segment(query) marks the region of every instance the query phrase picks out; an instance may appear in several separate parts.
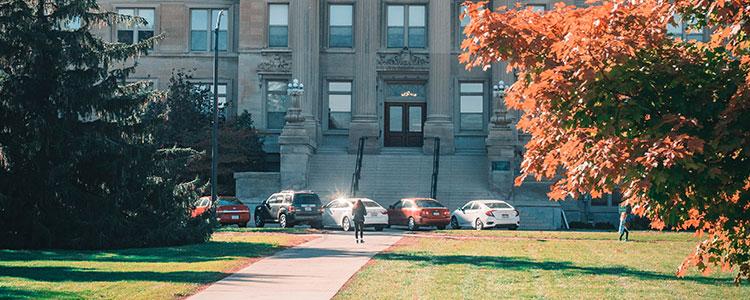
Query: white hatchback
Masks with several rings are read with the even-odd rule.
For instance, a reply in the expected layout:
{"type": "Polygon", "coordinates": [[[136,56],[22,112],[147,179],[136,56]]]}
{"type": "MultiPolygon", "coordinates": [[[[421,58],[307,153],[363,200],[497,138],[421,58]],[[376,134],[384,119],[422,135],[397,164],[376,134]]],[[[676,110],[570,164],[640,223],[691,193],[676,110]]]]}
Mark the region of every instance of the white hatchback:
{"type": "Polygon", "coordinates": [[[365,206],[367,213],[365,217],[365,227],[373,227],[377,231],[381,231],[388,226],[388,214],[386,209],[373,200],[366,198],[340,198],[330,202],[323,206],[323,227],[336,227],[348,231],[353,228],[352,215],[352,209],[357,200],[361,200],[365,206]]]}
{"type": "Polygon", "coordinates": [[[519,212],[509,204],[503,201],[497,200],[475,200],[467,203],[462,207],[453,211],[450,224],[453,229],[458,229],[464,226],[470,226],[478,230],[495,227],[496,228],[502,227],[514,230],[518,228],[520,224],[519,212]]]}

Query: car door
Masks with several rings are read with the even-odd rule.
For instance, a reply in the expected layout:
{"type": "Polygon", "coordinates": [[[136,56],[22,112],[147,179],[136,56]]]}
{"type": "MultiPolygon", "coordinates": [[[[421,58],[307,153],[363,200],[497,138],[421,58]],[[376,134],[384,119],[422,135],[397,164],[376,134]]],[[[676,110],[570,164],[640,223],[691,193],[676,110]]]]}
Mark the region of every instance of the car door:
{"type": "Polygon", "coordinates": [[[350,201],[340,201],[339,205],[337,206],[336,213],[337,219],[340,225],[344,217],[348,217],[351,223],[352,217],[352,205],[350,201]]]}
{"type": "Polygon", "coordinates": [[[471,207],[474,202],[470,202],[468,203],[467,203],[461,208],[457,210],[456,211],[454,215],[456,218],[459,224],[460,225],[464,226],[468,224],[467,211],[468,213],[471,207]]]}
{"type": "Polygon", "coordinates": [[[472,202],[472,205],[466,211],[466,215],[465,213],[467,224],[468,225],[472,226],[475,224],[475,220],[479,217],[480,205],[476,202],[472,202]]]}
{"type": "Polygon", "coordinates": [[[266,222],[272,219],[272,217],[270,213],[270,203],[275,197],[275,195],[271,195],[270,197],[265,200],[259,205],[255,208],[255,214],[256,216],[260,216],[264,222],[266,222]]]}
{"type": "Polygon", "coordinates": [[[270,203],[270,214],[272,219],[276,221],[278,217],[280,208],[281,207],[281,203],[284,196],[282,195],[276,195],[270,203]]]}
{"type": "Polygon", "coordinates": [[[403,223],[402,200],[400,200],[390,206],[388,210],[389,220],[389,224],[396,225],[400,225],[403,223]]]}
{"type": "Polygon", "coordinates": [[[324,211],[322,218],[323,218],[323,225],[326,227],[333,227],[337,226],[334,216],[334,208],[337,203],[337,200],[334,200],[328,203],[323,207],[324,211]]]}
{"type": "Polygon", "coordinates": [[[414,215],[416,210],[417,211],[418,211],[416,205],[413,200],[403,200],[402,202],[401,215],[400,213],[401,218],[400,220],[402,225],[407,225],[409,217],[414,217],[416,221],[418,217],[414,215]]]}

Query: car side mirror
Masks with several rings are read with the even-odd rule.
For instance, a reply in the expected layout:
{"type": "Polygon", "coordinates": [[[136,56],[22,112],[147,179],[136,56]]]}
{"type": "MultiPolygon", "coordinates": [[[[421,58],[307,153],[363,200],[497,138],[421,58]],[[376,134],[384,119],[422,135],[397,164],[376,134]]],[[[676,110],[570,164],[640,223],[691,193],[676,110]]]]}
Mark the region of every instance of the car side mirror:
{"type": "Polygon", "coordinates": [[[466,209],[462,208],[460,209],[462,213],[465,213],[465,210],[466,209]]]}

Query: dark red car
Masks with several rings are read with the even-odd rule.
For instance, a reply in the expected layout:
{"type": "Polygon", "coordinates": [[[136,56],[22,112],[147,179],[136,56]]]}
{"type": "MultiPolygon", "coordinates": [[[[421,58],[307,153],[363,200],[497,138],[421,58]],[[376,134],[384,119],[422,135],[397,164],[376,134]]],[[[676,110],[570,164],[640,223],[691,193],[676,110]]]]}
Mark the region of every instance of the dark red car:
{"type": "Polygon", "coordinates": [[[416,230],[421,226],[435,226],[439,229],[444,229],[450,222],[450,211],[443,205],[437,201],[431,198],[405,198],[389,206],[388,211],[389,221],[389,225],[403,225],[407,226],[409,230],[416,230]]]}
{"type": "MultiPolygon", "coordinates": [[[[218,206],[216,212],[217,221],[222,225],[236,224],[240,227],[246,227],[250,219],[250,214],[249,207],[245,205],[235,197],[219,196],[218,199],[218,206]]],[[[196,217],[211,209],[211,199],[207,195],[199,199],[195,204],[195,208],[192,212],[192,217],[196,217]]]]}

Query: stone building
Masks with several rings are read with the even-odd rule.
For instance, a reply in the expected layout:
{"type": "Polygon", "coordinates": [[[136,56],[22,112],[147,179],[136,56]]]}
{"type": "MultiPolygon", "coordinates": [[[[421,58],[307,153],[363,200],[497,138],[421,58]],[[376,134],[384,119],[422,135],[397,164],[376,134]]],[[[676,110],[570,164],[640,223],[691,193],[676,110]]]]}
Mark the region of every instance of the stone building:
{"type": "MultiPolygon", "coordinates": [[[[213,49],[213,27],[220,11],[227,11],[219,32],[219,94],[227,118],[246,111],[252,114],[257,127],[266,134],[265,150],[277,158],[279,172],[236,174],[238,196],[248,202],[257,202],[281,188],[310,188],[327,197],[349,192],[360,138],[364,138],[363,159],[359,193],[387,205],[404,196],[430,196],[435,144],[439,137],[440,159],[437,198],[453,209],[472,199],[485,198],[507,199],[522,212],[522,227],[554,229],[562,227],[564,209],[568,221],[616,221],[617,197],[588,201],[549,202],[546,196],[549,182],[529,182],[520,187],[512,186],[527,136],[516,131],[512,123],[518,118],[515,112],[506,113],[493,92],[493,86],[501,80],[510,85],[515,79],[501,62],[487,70],[467,70],[458,62],[459,44],[463,37],[460,0],[264,0],[100,1],[102,8],[144,17],[150,25],[101,29],[101,34],[108,39],[131,43],[157,34],[164,37],[148,55],[138,59],[138,68],[133,80],[151,80],[157,88],[165,88],[174,69],[192,70],[197,85],[212,83],[213,49]],[[294,78],[304,84],[304,92],[299,98],[300,112],[293,111],[293,98],[287,95],[287,85],[294,78]],[[490,122],[496,114],[499,121],[490,122]]],[[[542,13],[553,5],[547,0],[517,1],[542,13]]],[[[492,6],[514,6],[516,1],[492,1],[492,6]]]]}

